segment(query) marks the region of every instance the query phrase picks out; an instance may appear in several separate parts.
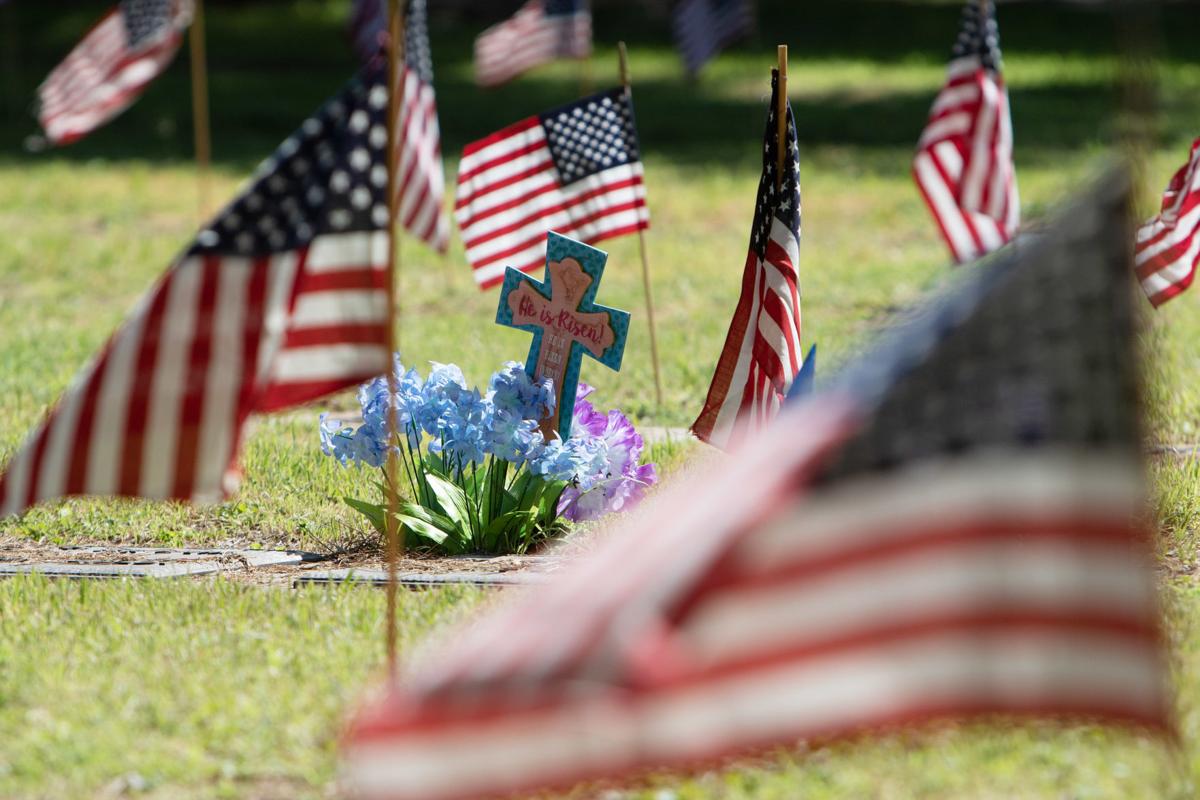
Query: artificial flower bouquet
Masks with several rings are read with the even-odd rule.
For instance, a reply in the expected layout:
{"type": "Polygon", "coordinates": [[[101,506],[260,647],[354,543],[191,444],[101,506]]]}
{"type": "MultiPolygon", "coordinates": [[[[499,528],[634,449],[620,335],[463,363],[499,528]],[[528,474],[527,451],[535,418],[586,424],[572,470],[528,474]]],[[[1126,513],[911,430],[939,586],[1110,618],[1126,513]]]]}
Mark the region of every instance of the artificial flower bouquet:
{"type": "Polygon", "coordinates": [[[361,423],[355,426],[320,415],[321,450],[346,465],[353,463],[381,469],[379,504],[347,497],[344,502],[365,515],[382,535],[389,491],[404,499],[397,503],[407,545],[453,555],[472,553],[524,553],[563,530],[563,520],[584,521],[633,506],[656,480],[655,465],[641,463],[644,441],[621,411],[598,412],[587,398],[594,390],[580,383],[569,438],[544,439],[537,422],[554,410],[556,401],[550,381],[534,381],[519,363],[510,362],[491,376],[486,393],[468,387],[462,372],[456,365],[435,363],[424,381],[415,369],[407,369],[395,359],[396,450],[403,479],[400,486],[390,486],[384,466],[388,456],[388,382],[382,375],[359,388],[361,423]]]}

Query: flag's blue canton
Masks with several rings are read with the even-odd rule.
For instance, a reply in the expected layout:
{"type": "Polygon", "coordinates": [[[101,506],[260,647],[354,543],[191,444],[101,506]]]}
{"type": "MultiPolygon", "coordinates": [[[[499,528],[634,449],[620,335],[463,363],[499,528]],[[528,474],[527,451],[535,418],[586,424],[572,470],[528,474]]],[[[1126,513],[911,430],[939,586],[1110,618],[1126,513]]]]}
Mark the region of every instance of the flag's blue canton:
{"type": "Polygon", "coordinates": [[[383,229],[387,223],[386,111],[388,98],[382,58],[376,60],[357,75],[350,85],[307,120],[259,167],[253,184],[199,234],[190,252],[258,256],[298,249],[322,234],[383,229]]]}
{"type": "Polygon", "coordinates": [[[995,16],[994,4],[989,0],[985,4],[985,9],[981,9],[978,2],[967,0],[963,10],[960,32],[952,50],[952,59],[975,55],[979,57],[984,68],[993,71],[998,71],[1001,61],[998,28],[995,16]]]}
{"type": "Polygon", "coordinates": [[[962,454],[983,448],[1064,444],[1136,452],[1140,438],[1136,429],[1137,377],[1128,260],[1127,181],[1113,175],[1092,190],[1090,200],[1067,210],[1038,237],[1023,237],[1018,248],[1006,248],[964,276],[944,295],[890,330],[876,350],[836,377],[830,391],[857,398],[871,422],[851,439],[826,472],[825,477],[889,468],[931,457],[962,454]]]}
{"type": "Polygon", "coordinates": [[[175,0],[122,0],[119,5],[120,11],[126,28],[129,49],[134,49],[148,39],[156,38],[162,28],[171,22],[175,0]]]}
{"type": "Polygon", "coordinates": [[[408,67],[415,72],[420,80],[425,84],[432,85],[433,77],[431,49],[428,38],[426,0],[409,0],[405,19],[405,60],[408,67]]]}
{"type": "Polygon", "coordinates": [[[621,88],[616,88],[542,114],[540,118],[554,163],[564,186],[611,167],[638,162],[639,153],[632,107],[621,88]]]}
{"type": "Polygon", "coordinates": [[[777,219],[788,227],[799,239],[800,219],[800,194],[798,156],[795,121],[789,102],[787,106],[787,122],[784,146],[786,151],[783,163],[783,178],[777,194],[775,187],[777,163],[778,133],[776,108],[777,80],[777,71],[772,71],[772,101],[764,136],[763,169],[758,191],[751,238],[751,247],[763,258],[769,237],[772,221],[777,219]]]}
{"type": "Polygon", "coordinates": [[[563,16],[578,13],[585,9],[585,0],[544,0],[543,11],[546,16],[563,16]]]}

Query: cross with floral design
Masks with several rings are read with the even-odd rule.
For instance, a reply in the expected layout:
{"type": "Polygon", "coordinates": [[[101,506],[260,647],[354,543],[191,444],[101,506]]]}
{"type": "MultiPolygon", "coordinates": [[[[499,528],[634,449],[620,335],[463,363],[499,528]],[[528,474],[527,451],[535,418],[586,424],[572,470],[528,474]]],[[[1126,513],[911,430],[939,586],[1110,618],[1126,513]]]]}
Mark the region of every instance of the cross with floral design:
{"type": "Polygon", "coordinates": [[[607,259],[605,252],[553,232],[548,232],[545,276],[542,283],[510,267],[506,271],[496,318],[497,324],[531,332],[533,337],[526,365],[527,373],[539,379],[549,378],[553,384],[557,403],[556,412],[540,421],[543,434],[549,437],[556,429],[563,440],[569,436],[582,357],[584,353],[615,371],[620,369],[631,317],[627,312],[598,305],[594,301],[607,259]]]}

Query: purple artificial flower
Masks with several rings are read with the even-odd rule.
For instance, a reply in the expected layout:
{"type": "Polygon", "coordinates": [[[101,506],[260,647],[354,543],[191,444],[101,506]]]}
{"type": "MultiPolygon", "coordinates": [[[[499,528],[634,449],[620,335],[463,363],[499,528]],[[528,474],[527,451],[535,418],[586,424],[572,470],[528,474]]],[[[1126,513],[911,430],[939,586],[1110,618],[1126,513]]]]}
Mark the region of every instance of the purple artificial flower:
{"type": "Polygon", "coordinates": [[[603,461],[592,463],[593,473],[582,477],[564,491],[559,503],[559,514],[574,521],[595,519],[606,514],[630,508],[642,499],[647,488],[657,481],[656,469],[653,464],[639,464],[645,442],[624,414],[614,409],[606,415],[597,412],[586,397],[594,391],[590,386],[580,383],[572,423],[572,439],[594,440],[598,445],[595,452],[603,454],[603,461]]]}

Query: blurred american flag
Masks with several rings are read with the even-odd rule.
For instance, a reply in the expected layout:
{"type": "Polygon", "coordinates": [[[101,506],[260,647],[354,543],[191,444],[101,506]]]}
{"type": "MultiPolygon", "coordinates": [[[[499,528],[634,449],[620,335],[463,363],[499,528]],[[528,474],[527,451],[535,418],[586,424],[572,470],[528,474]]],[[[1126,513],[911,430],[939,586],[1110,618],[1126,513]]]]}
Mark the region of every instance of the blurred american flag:
{"type": "Polygon", "coordinates": [[[998,32],[992,0],[966,0],[960,31],[953,49],[945,85],[934,102],[913,163],[913,176],[956,261],[963,264],[998,248],[1015,236],[1020,215],[1013,152],[1013,137],[1008,97],[1002,76],[998,32]]]}
{"type": "Polygon", "coordinates": [[[0,516],[15,514],[40,501],[76,494],[120,495],[157,499],[214,501],[233,490],[238,479],[237,456],[244,424],[250,413],[283,409],[358,383],[384,371],[387,365],[387,196],[386,119],[388,92],[383,59],[378,58],[341,92],[310,117],[263,162],[248,188],[202,229],[11,458],[0,477],[0,516]]]}
{"type": "Polygon", "coordinates": [[[550,583],[531,588],[461,631],[355,715],[344,743],[344,772],[356,797],[435,800],[497,797],[668,767],[686,767],[726,756],[942,718],[1065,717],[1169,728],[1166,674],[1144,516],[1128,254],[1128,183],[1114,175],[1027,246],[965,275],[955,289],[894,330],[821,393],[784,409],[774,424],[728,458],[682,480],[550,583]]]}
{"type": "Polygon", "coordinates": [[[477,37],[475,44],[475,62],[476,82],[482,86],[499,85],[537,66],[560,58],[585,58],[590,55],[592,44],[592,22],[587,0],[528,0],[514,16],[487,29],[477,37]]]}
{"type": "Polygon", "coordinates": [[[102,19],[49,75],[38,90],[38,117],[49,141],[56,145],[64,145],[77,140],[124,111],[135,101],[147,84],[167,67],[182,42],[182,33],[190,23],[193,10],[191,0],[123,0],[102,19]]]}

